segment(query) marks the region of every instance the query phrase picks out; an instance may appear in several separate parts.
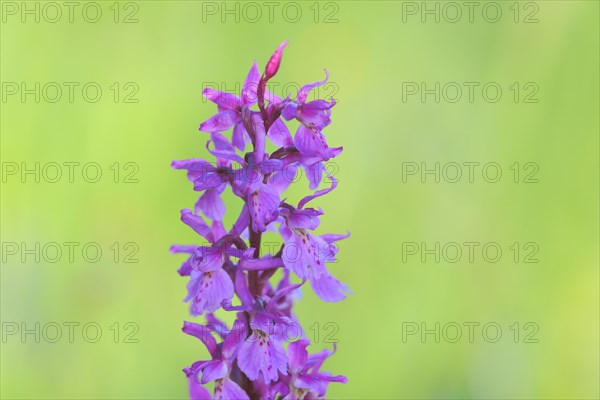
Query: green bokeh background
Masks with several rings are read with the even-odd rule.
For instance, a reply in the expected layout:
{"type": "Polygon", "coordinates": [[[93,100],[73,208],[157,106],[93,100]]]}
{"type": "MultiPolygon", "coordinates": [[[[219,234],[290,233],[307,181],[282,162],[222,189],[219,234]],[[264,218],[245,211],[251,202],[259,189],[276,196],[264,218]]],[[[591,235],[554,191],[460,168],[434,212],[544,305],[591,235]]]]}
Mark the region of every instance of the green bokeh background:
{"type": "MultiPolygon", "coordinates": [[[[75,22],[39,23],[8,15],[1,26],[1,82],[99,82],[104,94],[98,103],[86,103],[77,90],[73,104],[64,99],[54,104],[10,97],[1,103],[1,162],[98,162],[104,177],[97,183],[64,179],[51,183],[8,177],[2,182],[1,242],[98,242],[105,251],[100,262],[39,262],[10,255],[2,265],[2,323],[98,323],[104,331],[98,343],[87,343],[76,329],[74,344],[64,335],[57,343],[36,343],[31,334],[23,344],[18,335],[5,338],[1,353],[1,397],[9,399],[169,399],[186,397],[186,384],[181,368],[208,355],[199,342],[179,332],[187,313],[184,279],[175,272],[183,258],[167,253],[170,243],[195,243],[195,235],[179,221],[179,209],[191,207],[196,198],[183,173],[169,169],[171,160],[205,155],[206,134],[196,131],[199,123],[214,113],[214,107],[201,99],[201,87],[212,81],[232,88],[243,80],[254,58],[262,66],[282,39],[290,40],[276,82],[310,82],[322,79],[324,66],[329,70],[338,102],[326,132],[331,146],[344,145],[344,153],[336,160],[339,189],[317,202],[326,211],[319,233],[352,231],[352,238],[340,244],[339,262],[330,268],[355,294],[341,303],[324,304],[308,289],[296,309],[306,327],[319,325],[320,339],[313,349],[322,349],[327,322],[335,323],[338,353],[326,363],[327,370],[349,376],[348,385],[331,385],[328,398],[595,399],[599,397],[598,153],[599,67],[598,1],[538,1],[537,23],[514,23],[510,2],[498,2],[504,14],[498,23],[486,22],[476,10],[474,22],[420,21],[419,15],[402,20],[402,1],[342,1],[318,4],[320,21],[315,24],[313,2],[299,3],[304,16],[296,23],[287,22],[277,10],[272,24],[266,14],[256,23],[209,15],[204,23],[202,1],[138,1],[137,24],[113,23],[112,2],[100,2],[104,15],[98,23],[86,23],[76,11],[75,22]],[[475,263],[420,261],[417,255],[402,261],[402,242],[470,242],[498,242],[504,251],[500,262],[490,264],[477,255],[475,263]],[[474,182],[421,182],[416,176],[402,182],[402,163],[469,162],[499,162],[504,176],[498,183],[488,183],[477,174],[474,182]],[[474,101],[420,101],[417,95],[402,102],[402,82],[498,82],[504,93],[498,103],[485,102],[478,91],[474,101]],[[405,322],[433,324],[496,322],[504,330],[498,343],[488,343],[476,329],[473,344],[464,336],[456,343],[415,335],[401,340],[405,322]],[[139,244],[138,264],[115,263],[108,248],[114,242],[139,244]],[[537,242],[539,263],[515,263],[508,247],[513,243],[537,242]],[[509,87],[513,82],[538,84],[537,103],[514,102],[509,87]],[[114,183],[109,165],[136,162],[138,183],[114,183]],[[536,162],[538,183],[514,183],[509,165],[536,162]],[[138,103],[113,102],[109,85],[136,82],[138,103]],[[538,343],[514,343],[511,324],[536,323],[538,343]],[[137,343],[114,343],[110,325],[138,324],[137,343]],[[323,23],[325,15],[337,9],[337,23],[323,23]]],[[[295,200],[309,189],[304,180],[289,195],[295,200]]],[[[238,201],[227,195],[227,206],[237,212],[238,201]]],[[[534,9],[522,2],[517,4],[523,13],[534,9]]]]}

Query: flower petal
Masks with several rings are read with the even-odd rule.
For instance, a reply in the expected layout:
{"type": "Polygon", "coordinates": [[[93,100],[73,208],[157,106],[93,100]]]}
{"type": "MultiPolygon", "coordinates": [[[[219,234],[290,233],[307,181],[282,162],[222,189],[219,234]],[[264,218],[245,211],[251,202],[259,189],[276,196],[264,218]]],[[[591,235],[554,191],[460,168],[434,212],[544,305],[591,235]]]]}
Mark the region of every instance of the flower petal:
{"type": "Polygon", "coordinates": [[[301,208],[309,202],[314,199],[329,193],[330,192],[336,188],[338,183],[337,179],[332,176],[325,171],[329,178],[331,182],[331,186],[329,188],[323,189],[317,191],[311,195],[302,198],[298,204],[298,208],[301,208]]]}
{"type": "Polygon", "coordinates": [[[252,227],[255,232],[264,232],[268,224],[276,220],[278,216],[278,207],[280,202],[279,193],[268,185],[262,185],[259,189],[248,196],[248,200],[249,210],[252,221],[252,227]]]}
{"type": "Polygon", "coordinates": [[[248,141],[249,143],[249,138],[243,123],[237,123],[234,127],[232,135],[232,144],[242,152],[245,150],[245,146],[248,141]]]}
{"type": "Polygon", "coordinates": [[[247,334],[247,327],[244,321],[244,317],[239,318],[235,321],[231,330],[227,335],[223,343],[222,352],[223,357],[228,360],[232,360],[236,355],[240,345],[245,341],[247,334]]]}
{"type": "Polygon", "coordinates": [[[328,243],[333,243],[337,241],[345,239],[351,236],[349,231],[345,234],[324,234],[320,237],[328,243]]]}
{"type": "Polygon", "coordinates": [[[309,278],[311,286],[315,292],[323,301],[330,302],[337,302],[347,297],[345,293],[352,294],[348,287],[348,286],[342,283],[334,277],[325,269],[318,278],[309,278]]]}
{"type": "Polygon", "coordinates": [[[237,219],[230,231],[231,234],[235,236],[239,236],[244,230],[248,225],[249,221],[249,214],[248,210],[247,205],[244,204],[240,213],[240,214],[237,219]]]}
{"type": "Polygon", "coordinates": [[[229,379],[223,379],[223,380],[215,384],[214,396],[214,400],[249,400],[249,398],[245,391],[244,391],[233,381],[229,379]]]}
{"type": "Polygon", "coordinates": [[[327,161],[329,158],[328,146],[324,136],[318,127],[313,125],[309,126],[302,124],[297,129],[294,139],[294,144],[301,153],[306,156],[319,156],[322,161],[327,161]]]}
{"type": "Polygon", "coordinates": [[[228,274],[222,268],[215,271],[206,272],[192,271],[191,275],[191,279],[187,286],[188,290],[188,295],[184,301],[192,301],[190,310],[193,315],[201,315],[205,310],[212,312],[220,308],[223,300],[231,300],[233,296],[234,292],[233,284],[228,274]]]}
{"type": "Polygon", "coordinates": [[[187,209],[181,209],[181,221],[192,228],[192,229],[211,243],[213,239],[212,230],[200,216],[194,214],[191,210],[187,209]]]}
{"type": "Polygon", "coordinates": [[[304,85],[299,91],[297,95],[297,98],[298,102],[303,103],[305,102],[307,97],[311,90],[326,83],[329,77],[328,71],[325,69],[326,78],[322,81],[319,81],[304,85]]]}
{"type": "Polygon", "coordinates": [[[299,373],[304,367],[307,361],[308,355],[306,348],[309,344],[308,339],[302,339],[297,341],[290,343],[288,347],[289,367],[290,371],[294,374],[299,373]]]}
{"type": "Polygon", "coordinates": [[[325,170],[324,164],[322,162],[318,162],[309,166],[304,166],[305,171],[309,182],[309,190],[313,190],[317,189],[322,180],[323,171],[325,170]]]}
{"type": "Polygon", "coordinates": [[[189,373],[185,370],[188,380],[190,400],[211,400],[211,396],[210,392],[199,383],[196,379],[195,373],[189,373]]]}
{"type": "MultiPolygon", "coordinates": [[[[187,179],[193,182],[200,178],[204,181],[209,174],[215,175],[215,166],[204,160],[195,158],[197,159],[176,160],[171,163],[171,167],[174,169],[183,169],[187,170],[187,179]]],[[[218,185],[218,183],[214,183],[214,186],[218,185]]]]}
{"type": "Polygon", "coordinates": [[[286,124],[282,120],[278,118],[270,127],[267,135],[274,144],[279,147],[289,147],[293,145],[293,140],[289,130],[286,124]]]}
{"type": "Polygon", "coordinates": [[[193,269],[198,271],[205,272],[211,272],[220,269],[223,265],[225,261],[225,256],[222,250],[214,246],[209,247],[203,246],[199,246],[194,252],[194,253],[190,260],[193,269]]]}
{"type": "Polygon", "coordinates": [[[257,101],[257,89],[260,75],[256,61],[255,60],[245,80],[244,84],[242,88],[241,99],[243,105],[247,107],[254,105],[257,101]]]}
{"type": "Polygon", "coordinates": [[[222,220],[225,214],[226,209],[223,201],[220,195],[221,191],[214,189],[207,189],[202,195],[199,199],[196,206],[196,210],[201,210],[206,216],[214,220],[222,220]]]}
{"type": "Polygon", "coordinates": [[[237,154],[234,147],[227,142],[228,146],[224,146],[222,142],[216,141],[212,139],[206,143],[206,147],[209,152],[220,160],[219,161],[227,160],[234,161],[241,165],[246,164],[242,157],[237,154]],[[210,144],[215,143],[215,149],[210,149],[210,144]]]}
{"type": "Polygon", "coordinates": [[[211,331],[206,327],[202,325],[192,322],[184,321],[184,324],[182,328],[182,331],[187,334],[195,337],[202,341],[211,355],[211,357],[216,357],[217,344],[215,339],[212,335],[211,331]]]}
{"type": "Polygon", "coordinates": [[[294,102],[290,102],[286,104],[282,110],[282,115],[284,119],[288,121],[296,117],[297,113],[297,104],[294,102]]]}
{"type": "Polygon", "coordinates": [[[331,123],[331,108],[336,104],[334,100],[331,103],[324,100],[315,100],[301,105],[298,109],[296,118],[304,124],[313,124],[321,129],[327,126],[331,123]]]}
{"type": "Polygon", "coordinates": [[[180,267],[177,271],[180,276],[189,276],[191,273],[192,269],[191,264],[189,261],[190,260],[186,260],[180,267]]]}
{"type": "Polygon", "coordinates": [[[267,384],[272,381],[276,381],[278,377],[277,369],[283,374],[286,374],[287,361],[285,351],[279,341],[270,338],[268,334],[259,330],[253,330],[252,334],[242,345],[238,354],[238,364],[241,370],[247,375],[250,380],[257,380],[262,373],[263,380],[267,384]]]}
{"type": "Polygon", "coordinates": [[[230,110],[225,110],[218,113],[211,117],[200,125],[199,130],[205,132],[218,132],[227,130],[233,126],[237,123],[241,121],[240,113],[230,110]]]}
{"type": "Polygon", "coordinates": [[[291,212],[287,219],[287,225],[292,229],[307,229],[312,230],[316,229],[319,225],[320,221],[319,216],[323,214],[322,210],[318,210],[311,208],[306,209],[297,209],[291,212]]]}
{"type": "Polygon", "coordinates": [[[201,384],[205,384],[215,380],[220,379],[226,376],[228,372],[227,364],[223,361],[219,360],[214,360],[205,364],[202,370],[201,384]]]}
{"type": "Polygon", "coordinates": [[[282,259],[285,266],[300,278],[307,278],[309,274],[308,267],[310,265],[310,261],[306,254],[308,254],[305,249],[306,244],[301,240],[304,239],[300,237],[287,228],[282,226],[281,230],[284,237],[284,243],[285,245],[282,252],[282,259]],[[290,235],[285,235],[286,230],[290,232],[290,235]]]}
{"type": "Polygon", "coordinates": [[[209,88],[205,88],[202,93],[205,98],[211,101],[219,106],[223,110],[235,110],[239,107],[240,103],[240,99],[236,96],[230,93],[220,91],[209,88]]]}

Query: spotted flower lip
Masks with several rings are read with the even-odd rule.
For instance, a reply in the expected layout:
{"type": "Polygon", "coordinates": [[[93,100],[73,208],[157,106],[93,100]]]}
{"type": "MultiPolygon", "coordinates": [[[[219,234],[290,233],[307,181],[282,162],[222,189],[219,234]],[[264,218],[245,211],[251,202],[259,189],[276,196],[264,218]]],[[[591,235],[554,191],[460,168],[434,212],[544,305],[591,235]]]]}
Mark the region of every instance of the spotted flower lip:
{"type": "Polygon", "coordinates": [[[326,350],[313,354],[307,353],[310,342],[301,329],[294,307],[305,289],[327,302],[338,302],[352,292],[330,272],[339,250],[336,242],[348,238],[350,234],[317,234],[325,211],[315,205],[318,199],[336,189],[339,181],[327,170],[325,162],[342,154],[342,147],[330,147],[323,132],[331,126],[331,112],[336,103],[334,99],[308,99],[313,90],[327,83],[330,74],[325,69],[325,79],[302,86],[294,98],[279,98],[266,89],[267,82],[277,74],[281,66],[287,42],[282,42],[269,59],[261,75],[256,62],[252,64],[239,95],[207,88],[202,95],[216,106],[218,112],[200,124],[200,130],[208,135],[203,148],[213,159],[194,158],[172,161],[172,168],[184,171],[199,196],[192,208],[180,210],[180,219],[199,238],[196,244],[172,245],[170,252],[187,255],[177,272],[187,280],[185,300],[193,317],[205,316],[206,324],[184,321],[182,332],[201,340],[209,355],[183,368],[191,399],[263,399],[307,400],[323,398],[330,383],[347,383],[347,378],[321,371],[322,363],[334,353],[326,350]],[[307,173],[310,191],[293,204],[285,194],[301,168],[307,173]],[[278,249],[261,254],[263,236],[266,232],[279,237],[278,249]],[[230,328],[213,313],[220,312],[237,313],[230,328]],[[286,122],[295,120],[298,126],[293,136],[286,122]],[[242,206],[235,208],[229,197],[238,198],[242,206]],[[279,283],[274,281],[276,271],[281,271],[279,283]]]}

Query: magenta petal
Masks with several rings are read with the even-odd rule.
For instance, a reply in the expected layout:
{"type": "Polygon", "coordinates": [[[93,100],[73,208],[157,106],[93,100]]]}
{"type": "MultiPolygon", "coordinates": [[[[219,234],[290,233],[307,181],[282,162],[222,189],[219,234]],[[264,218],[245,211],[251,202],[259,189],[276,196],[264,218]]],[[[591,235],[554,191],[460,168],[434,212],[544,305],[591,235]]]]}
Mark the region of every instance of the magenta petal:
{"type": "Polygon", "coordinates": [[[322,133],[316,126],[308,126],[301,124],[297,130],[294,139],[294,144],[301,153],[306,156],[319,156],[324,161],[329,160],[328,146],[322,133]]]}
{"type": "Polygon", "coordinates": [[[294,102],[289,102],[289,103],[285,105],[283,109],[281,114],[284,119],[288,121],[296,117],[297,111],[297,104],[294,102]]]}
{"type": "Polygon", "coordinates": [[[199,199],[197,204],[197,208],[203,212],[206,216],[214,220],[222,220],[225,214],[226,209],[223,201],[220,195],[220,191],[213,189],[207,189],[199,199]]]}
{"type": "Polygon", "coordinates": [[[191,210],[187,209],[183,209],[181,212],[181,221],[192,228],[196,232],[202,236],[209,241],[212,241],[212,231],[203,219],[199,216],[194,214],[191,210]]]}
{"type": "Polygon", "coordinates": [[[213,313],[207,313],[205,317],[207,322],[206,326],[213,332],[217,333],[221,338],[225,338],[228,332],[228,329],[226,324],[215,316],[213,313]]]}
{"type": "Polygon", "coordinates": [[[319,162],[308,166],[304,167],[307,177],[309,181],[309,189],[314,190],[318,187],[322,180],[323,172],[325,168],[323,163],[319,162]]]}
{"type": "Polygon", "coordinates": [[[329,243],[333,243],[337,241],[345,239],[349,237],[350,237],[350,232],[345,233],[347,234],[325,234],[321,235],[321,238],[326,241],[325,242],[329,243]]]}
{"type": "Polygon", "coordinates": [[[290,228],[295,229],[307,229],[312,230],[316,229],[319,225],[320,221],[319,216],[324,212],[310,208],[308,209],[297,209],[291,212],[287,219],[287,223],[290,228]]]}
{"type": "Polygon", "coordinates": [[[278,215],[278,208],[280,201],[279,195],[276,190],[267,185],[262,185],[262,187],[258,190],[249,195],[248,200],[249,210],[252,221],[252,227],[255,232],[264,232],[268,224],[277,219],[278,215]]]}
{"type": "Polygon", "coordinates": [[[320,373],[318,374],[321,380],[328,382],[334,382],[339,383],[346,384],[348,381],[347,377],[340,375],[332,376],[327,373],[320,373]]]}
{"type": "Polygon", "coordinates": [[[223,379],[223,380],[215,384],[215,391],[214,400],[249,400],[249,398],[245,391],[242,390],[236,383],[229,379],[223,379]]]}
{"type": "Polygon", "coordinates": [[[253,105],[257,102],[257,89],[260,75],[256,61],[255,61],[252,66],[245,80],[241,95],[243,105],[249,107],[253,105]]]}
{"type": "Polygon", "coordinates": [[[190,254],[194,252],[197,248],[199,246],[193,245],[172,245],[168,250],[172,253],[185,253],[190,254]]]}
{"type": "Polygon", "coordinates": [[[203,273],[203,272],[192,271],[190,282],[188,284],[188,296],[185,301],[192,301],[191,309],[192,315],[199,315],[206,311],[212,312],[220,308],[223,300],[231,300],[233,296],[234,292],[233,284],[228,274],[221,268],[216,271],[203,273]]]}
{"type": "Polygon", "coordinates": [[[293,145],[293,140],[289,131],[286,125],[282,120],[278,118],[270,127],[267,135],[274,144],[279,147],[289,147],[293,145]]]}
{"type": "Polygon", "coordinates": [[[186,260],[180,267],[177,271],[180,276],[188,276],[191,274],[192,268],[190,263],[189,260],[186,260]]]}
{"type": "Polygon", "coordinates": [[[197,248],[197,249],[191,259],[191,262],[193,269],[203,272],[210,272],[215,271],[219,269],[223,266],[225,259],[224,254],[222,250],[214,246],[209,247],[201,246],[197,248]]]}
{"type": "Polygon", "coordinates": [[[238,264],[239,268],[243,270],[263,270],[275,268],[282,266],[282,259],[274,257],[271,254],[266,256],[258,259],[252,258],[241,259],[238,264]]]}
{"type": "Polygon", "coordinates": [[[246,204],[244,204],[240,213],[230,232],[232,235],[237,236],[241,235],[241,233],[245,230],[249,223],[249,215],[248,208],[246,204]]]}
{"type": "Polygon", "coordinates": [[[202,371],[201,383],[204,384],[215,380],[220,379],[226,376],[228,372],[227,364],[223,361],[219,360],[214,360],[205,364],[202,371]]]}
{"type": "Polygon", "coordinates": [[[204,160],[197,158],[192,158],[194,159],[176,160],[172,161],[171,166],[174,169],[201,170],[212,171],[214,170],[214,166],[208,162],[204,160]]]}
{"type": "Polygon", "coordinates": [[[232,142],[234,146],[242,152],[244,151],[247,140],[248,135],[244,126],[241,122],[235,125],[233,130],[232,137],[232,142]]]}
{"type": "Polygon", "coordinates": [[[236,96],[230,93],[218,91],[210,88],[203,89],[203,96],[207,99],[218,105],[221,109],[230,110],[235,110],[239,107],[240,99],[236,96]]]}
{"type": "Polygon", "coordinates": [[[309,202],[314,199],[324,195],[330,192],[336,188],[338,183],[337,179],[332,176],[328,174],[327,174],[329,178],[331,181],[331,185],[329,188],[323,189],[317,191],[311,195],[302,198],[298,204],[298,208],[301,208],[309,202]]]}
{"type": "Polygon", "coordinates": [[[305,102],[307,97],[311,90],[326,83],[329,77],[328,71],[326,69],[325,71],[326,76],[323,81],[319,81],[308,84],[303,86],[299,91],[297,95],[297,98],[298,102],[303,103],[305,102]]]}
{"type": "Polygon", "coordinates": [[[239,113],[235,111],[229,110],[225,110],[218,113],[210,118],[206,121],[201,124],[199,130],[205,132],[218,132],[227,130],[232,127],[237,123],[241,121],[241,117],[239,113]]]}
{"type": "Polygon", "coordinates": [[[225,228],[220,220],[214,220],[212,224],[212,229],[214,239],[215,238],[220,238],[226,234],[225,228]]]}
{"type": "Polygon", "coordinates": [[[247,335],[247,327],[245,323],[242,318],[238,318],[234,323],[232,328],[223,342],[222,353],[225,359],[231,360],[235,357],[240,346],[245,340],[247,335]]]}
{"type": "Polygon", "coordinates": [[[201,191],[217,187],[224,182],[224,178],[219,174],[215,172],[207,172],[193,171],[193,174],[191,171],[188,175],[194,183],[194,191],[201,191]]]}
{"type": "Polygon", "coordinates": [[[269,337],[269,335],[259,330],[254,330],[252,334],[242,345],[238,354],[238,364],[241,370],[247,375],[250,380],[257,380],[261,373],[265,383],[277,380],[278,376],[277,369],[285,376],[287,367],[287,361],[285,351],[280,342],[269,337]]]}
{"type": "Polygon", "coordinates": [[[187,176],[189,180],[193,182],[199,180],[209,187],[217,186],[221,182],[221,178],[215,172],[215,166],[201,159],[190,159],[186,160],[177,160],[172,162],[171,167],[175,169],[183,169],[187,170],[187,176]]]}
{"type": "Polygon", "coordinates": [[[235,148],[227,142],[228,146],[223,145],[222,141],[215,141],[213,137],[213,139],[207,142],[206,147],[209,152],[213,155],[219,159],[226,160],[234,161],[242,165],[245,164],[244,159],[235,152],[235,148]],[[215,149],[210,149],[210,144],[215,143],[215,149]]]}
{"type": "Polygon", "coordinates": [[[297,373],[301,371],[304,367],[307,361],[308,353],[306,348],[309,344],[308,339],[303,339],[296,341],[289,344],[288,348],[289,366],[290,372],[297,373]]]}
{"type": "Polygon", "coordinates": [[[293,233],[284,240],[285,245],[282,254],[282,259],[285,266],[300,278],[305,278],[309,277],[308,266],[311,263],[307,257],[306,246],[307,239],[303,236],[301,237],[293,233]],[[305,242],[303,244],[303,238],[305,242]]]}
{"type": "Polygon", "coordinates": [[[297,118],[305,124],[313,124],[319,128],[324,128],[332,122],[330,117],[331,113],[330,108],[335,105],[335,101],[329,102],[322,100],[316,100],[299,106],[297,118]]]}
{"type": "Polygon", "coordinates": [[[190,400],[211,400],[212,398],[210,392],[199,383],[193,373],[187,377],[188,380],[190,400]]]}
{"type": "Polygon", "coordinates": [[[311,286],[315,292],[323,301],[330,302],[335,302],[340,301],[347,297],[345,293],[351,293],[347,285],[344,284],[331,275],[326,270],[317,278],[309,279],[311,286]]]}
{"type": "Polygon", "coordinates": [[[212,335],[211,331],[206,327],[202,325],[192,322],[184,321],[184,324],[182,328],[182,331],[187,334],[195,337],[202,341],[213,358],[216,354],[217,346],[216,341],[212,335]]]}
{"type": "Polygon", "coordinates": [[[211,140],[217,150],[222,150],[231,152],[235,152],[235,150],[233,146],[228,140],[225,136],[218,132],[211,132],[211,140]]]}
{"type": "Polygon", "coordinates": [[[295,382],[295,386],[302,389],[308,389],[311,393],[316,395],[318,399],[319,398],[324,395],[327,387],[327,382],[323,381],[315,374],[305,374],[297,378],[295,382]]]}

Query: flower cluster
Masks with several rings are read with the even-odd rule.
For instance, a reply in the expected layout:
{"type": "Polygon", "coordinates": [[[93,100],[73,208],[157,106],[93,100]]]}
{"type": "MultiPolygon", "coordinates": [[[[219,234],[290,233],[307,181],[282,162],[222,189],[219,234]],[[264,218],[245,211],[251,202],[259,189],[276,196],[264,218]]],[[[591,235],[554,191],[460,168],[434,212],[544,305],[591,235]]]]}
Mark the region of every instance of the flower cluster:
{"type": "Polygon", "coordinates": [[[307,100],[311,90],[325,83],[328,79],[302,86],[295,99],[278,97],[266,89],[266,84],[278,71],[286,41],[270,57],[262,77],[255,62],[252,66],[239,96],[206,88],[202,94],[217,105],[218,113],[200,125],[200,130],[211,135],[205,147],[215,158],[214,164],[198,158],[174,161],[172,168],[186,170],[188,179],[201,194],[193,209],[181,210],[181,220],[205,240],[204,245],[173,245],[170,251],[189,255],[177,272],[188,279],[186,300],[193,316],[205,315],[206,325],[185,321],[182,331],[201,340],[209,352],[211,360],[197,361],[186,369],[191,399],[322,399],[330,382],[347,382],[346,378],[321,371],[322,363],[333,353],[327,350],[309,355],[306,349],[311,342],[301,333],[290,333],[290,328],[298,325],[292,307],[301,286],[308,281],[313,291],[325,302],[341,301],[350,290],[332,275],[325,264],[335,261],[337,250],[336,241],[347,238],[350,234],[315,234],[323,210],[306,207],[309,202],[334,190],[338,181],[326,171],[324,163],[340,154],[343,148],[329,148],[322,130],[331,123],[330,114],[335,100],[307,100]],[[283,196],[299,167],[307,172],[311,193],[294,205],[287,203],[283,196]],[[234,195],[243,200],[240,213],[229,230],[222,223],[226,210],[221,196],[228,186],[234,195]],[[273,254],[260,255],[261,237],[266,230],[281,236],[281,248],[273,254]],[[236,314],[231,329],[212,313],[221,308],[236,314]],[[295,120],[300,124],[293,137],[285,121],[295,120]],[[279,268],[282,272],[280,282],[271,282],[279,268]],[[278,149],[267,154],[268,139],[278,149]],[[298,276],[301,283],[292,283],[290,275],[298,276]],[[212,396],[205,385],[211,382],[213,389],[212,396]],[[222,133],[231,129],[231,140],[222,133]],[[327,188],[317,190],[322,180],[327,188]],[[253,150],[243,153],[249,144],[253,150]]]}

